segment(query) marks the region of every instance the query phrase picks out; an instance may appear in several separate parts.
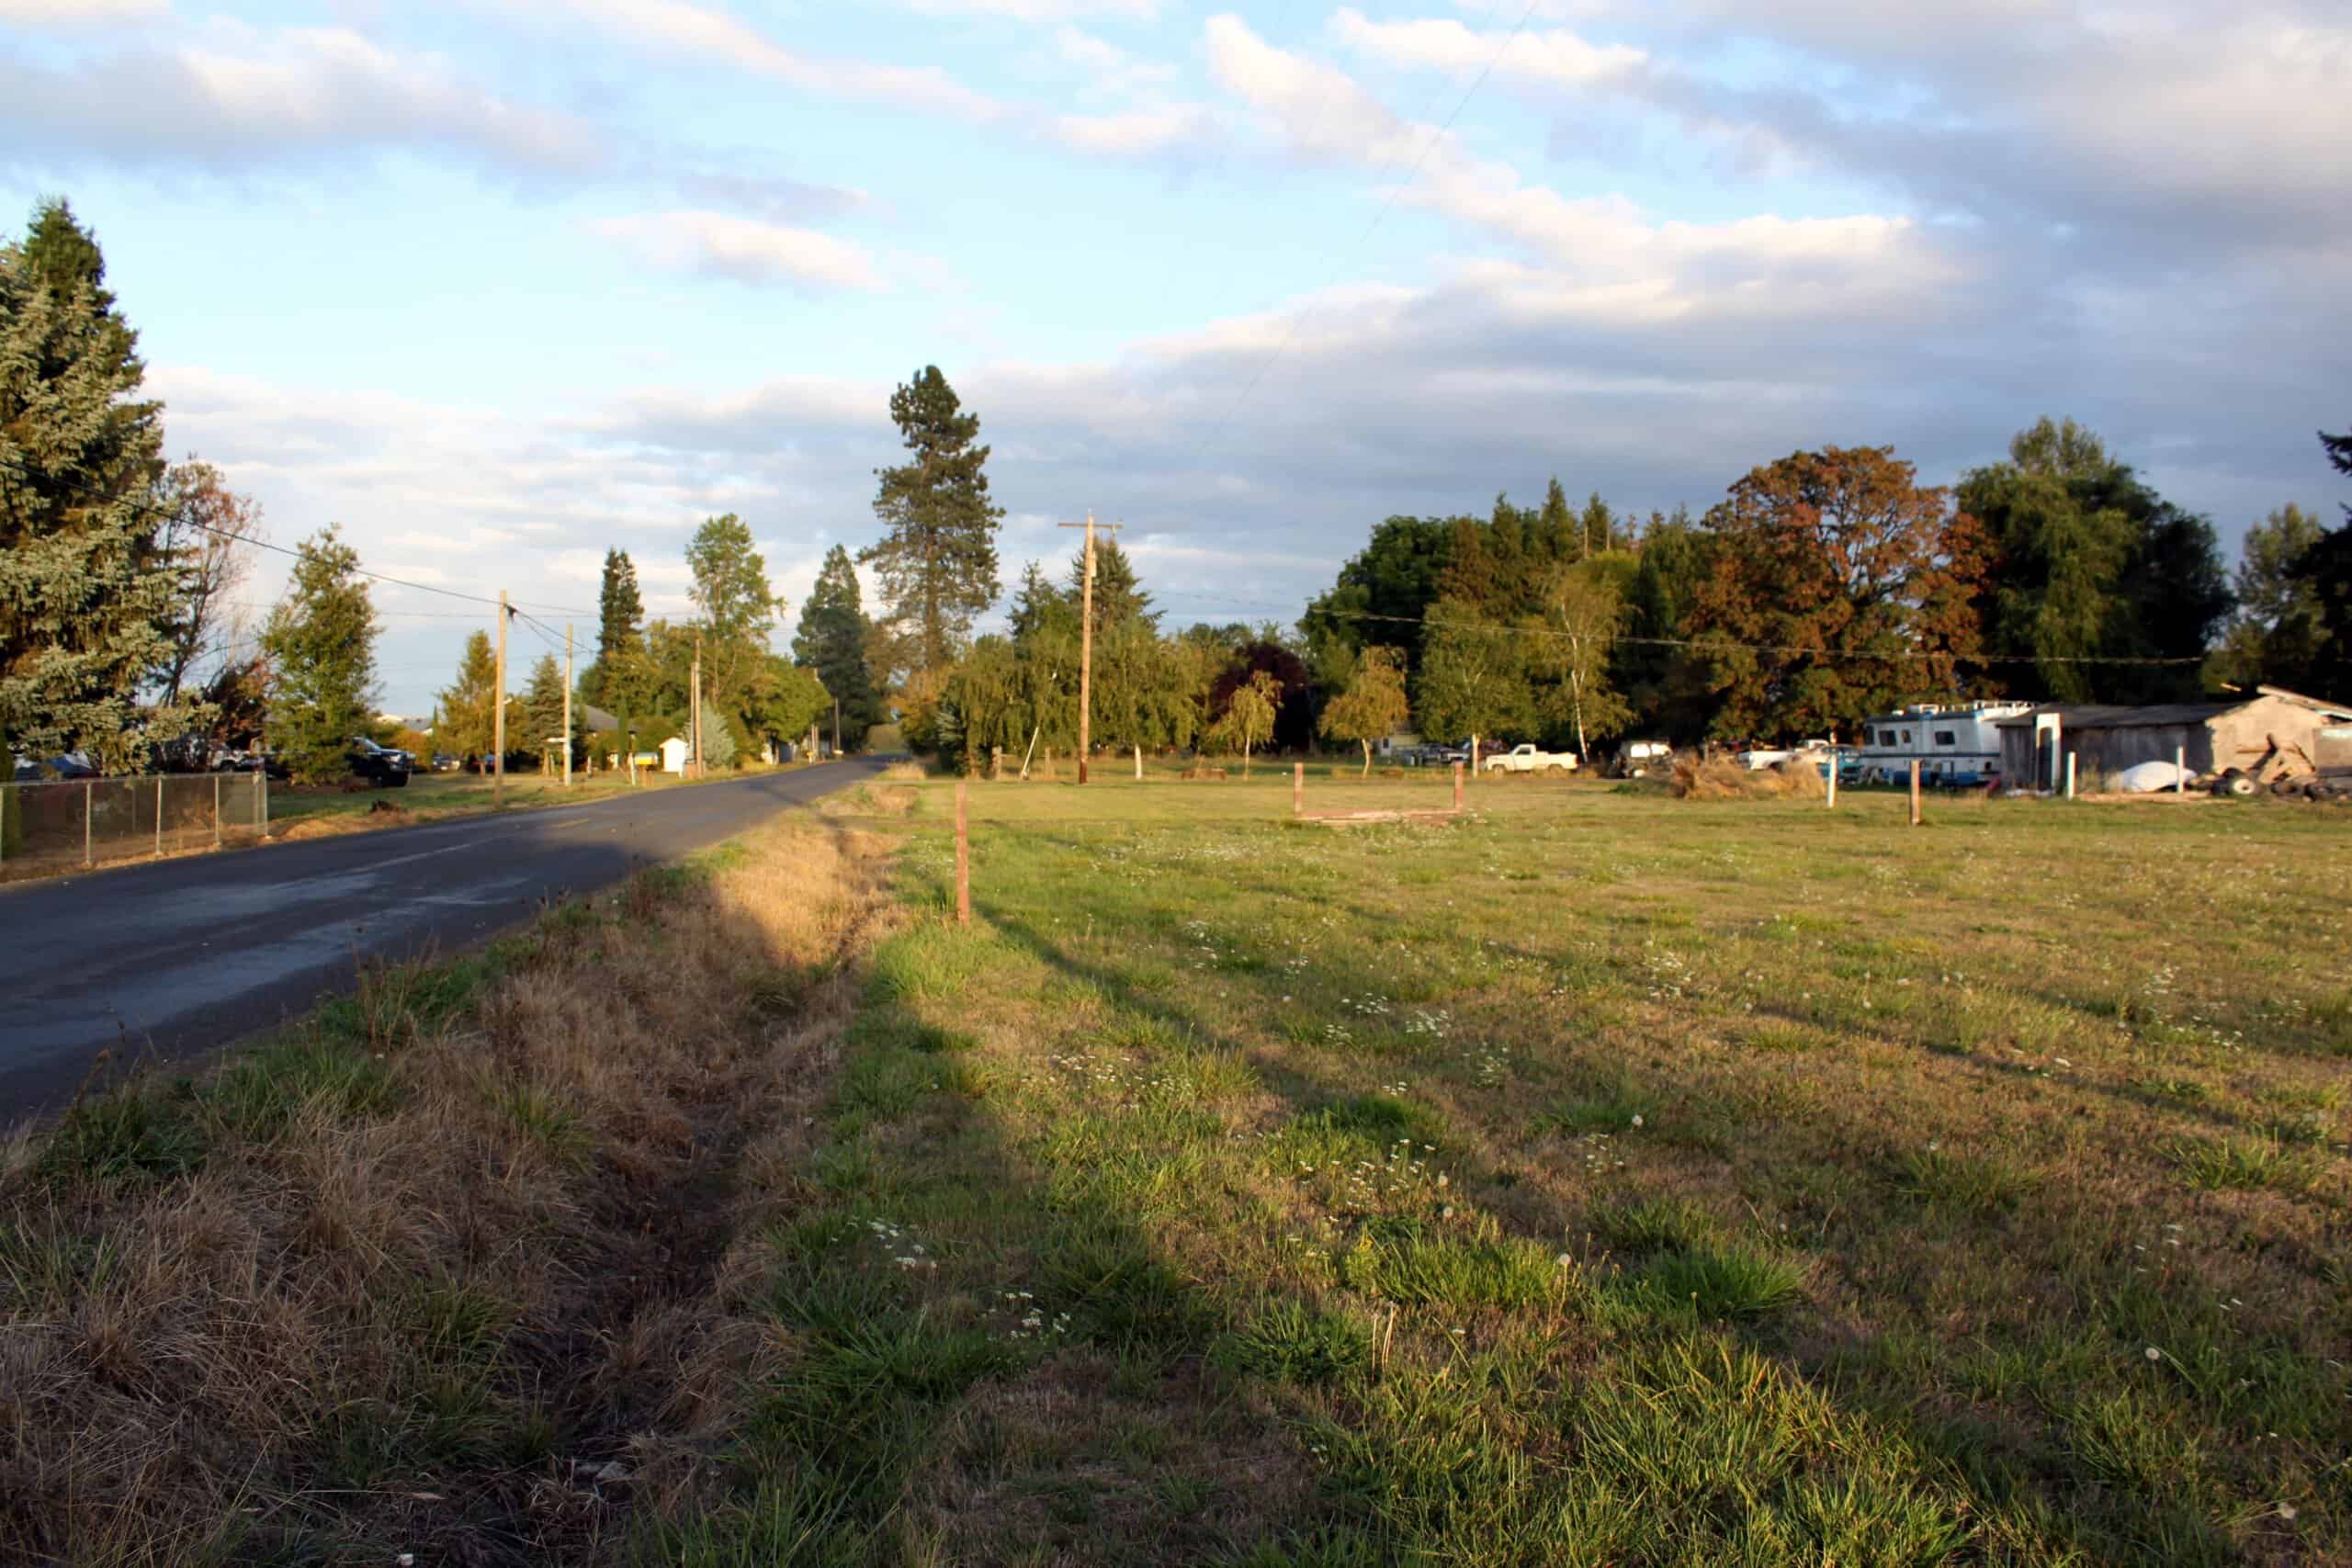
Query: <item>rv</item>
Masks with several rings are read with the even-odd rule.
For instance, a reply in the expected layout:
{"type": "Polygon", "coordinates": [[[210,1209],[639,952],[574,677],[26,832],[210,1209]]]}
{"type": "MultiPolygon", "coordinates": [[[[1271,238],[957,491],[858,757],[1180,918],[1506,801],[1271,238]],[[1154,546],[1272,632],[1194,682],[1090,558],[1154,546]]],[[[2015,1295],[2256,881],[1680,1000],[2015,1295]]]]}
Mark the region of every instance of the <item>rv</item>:
{"type": "Polygon", "coordinates": [[[1861,783],[1891,783],[1908,779],[1911,762],[1918,761],[1922,780],[1951,787],[1976,786],[1998,775],[2000,763],[1999,721],[2030,711],[2031,704],[1977,702],[1948,705],[1919,704],[1865,720],[1852,771],[1861,783]]]}

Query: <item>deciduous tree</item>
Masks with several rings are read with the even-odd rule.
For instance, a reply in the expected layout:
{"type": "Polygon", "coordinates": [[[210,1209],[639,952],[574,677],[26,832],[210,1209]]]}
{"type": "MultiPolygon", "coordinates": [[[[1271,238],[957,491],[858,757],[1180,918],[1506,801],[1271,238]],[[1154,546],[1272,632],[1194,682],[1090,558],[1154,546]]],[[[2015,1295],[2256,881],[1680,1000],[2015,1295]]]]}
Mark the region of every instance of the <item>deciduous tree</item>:
{"type": "Polygon", "coordinates": [[[1713,573],[1700,592],[1691,618],[1724,705],[1714,721],[1718,733],[1738,736],[1812,734],[1853,726],[1864,716],[1920,694],[1960,694],[1974,681],[1980,631],[1973,603],[1985,571],[1985,545],[1974,519],[1952,508],[1949,491],[1917,485],[1912,466],[1886,448],[1829,448],[1791,456],[1750,471],[1707,516],[1714,552],[1713,573]]]}
{"type": "Polygon", "coordinates": [[[750,527],[732,513],[706,520],[688,546],[685,558],[692,575],[691,595],[704,637],[704,697],[723,710],[739,711],[742,684],[769,651],[768,643],[786,604],[774,592],[750,527]]]}
{"type": "Polygon", "coordinates": [[[1223,716],[1211,729],[1211,738],[1229,747],[1238,746],[1243,757],[1245,778],[1249,775],[1252,750],[1272,736],[1283,696],[1281,682],[1268,671],[1256,671],[1233,689],[1223,716]]]}
{"type": "Polygon", "coordinates": [[[2234,582],[2237,611],[2211,668],[2217,679],[2246,689],[2265,682],[2300,691],[2308,690],[2326,631],[2324,607],[2312,584],[2297,574],[2297,566],[2327,533],[2321,522],[2290,502],[2247,530],[2234,582]]]}
{"type": "Polygon", "coordinates": [[[154,501],[165,519],[159,541],[175,581],[164,633],[164,656],[155,679],[164,704],[175,706],[198,667],[223,655],[244,624],[234,609],[233,596],[248,578],[256,545],[265,538],[259,502],[232,490],[215,466],[192,457],[166,470],[154,501]]]}
{"type": "Polygon", "coordinates": [[[1405,728],[1410,717],[1403,662],[1396,648],[1374,645],[1363,649],[1354,661],[1344,689],[1323,708],[1320,728],[1329,739],[1359,742],[1363,752],[1363,773],[1369,774],[1374,743],[1405,728]]]}
{"type": "Polygon", "coordinates": [[[985,467],[990,448],[976,444],[980,420],[964,410],[953,389],[936,367],[927,367],[891,396],[890,411],[910,460],[876,471],[878,482],[875,511],[886,529],[883,537],[860,554],[861,562],[875,566],[891,618],[910,628],[911,668],[920,673],[943,670],[955,657],[975,617],[997,599],[999,589],[995,536],[1003,510],[990,500],[985,467]]]}
{"type": "Polygon", "coordinates": [[[1531,669],[1552,682],[1544,707],[1574,732],[1579,760],[1590,758],[1590,738],[1608,739],[1619,733],[1631,715],[1627,702],[1611,682],[1609,673],[1614,641],[1626,615],[1622,593],[1606,562],[1598,559],[1555,569],[1527,644],[1531,669]]]}
{"type": "Polygon", "coordinates": [[[1415,689],[1414,707],[1424,733],[1435,739],[1450,742],[1524,733],[1534,726],[1534,707],[1528,680],[1525,638],[1516,628],[1484,619],[1475,604],[1448,597],[1431,607],[1423,664],[1415,689]]]}

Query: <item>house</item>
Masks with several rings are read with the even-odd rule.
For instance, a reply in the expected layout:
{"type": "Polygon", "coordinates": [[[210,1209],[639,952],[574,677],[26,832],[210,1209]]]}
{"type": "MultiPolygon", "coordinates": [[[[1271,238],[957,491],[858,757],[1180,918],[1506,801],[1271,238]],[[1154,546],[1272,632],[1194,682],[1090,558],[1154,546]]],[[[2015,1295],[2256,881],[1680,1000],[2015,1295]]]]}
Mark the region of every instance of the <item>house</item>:
{"type": "Polygon", "coordinates": [[[2269,686],[2258,686],[2254,695],[2221,701],[2132,707],[2081,705],[2042,705],[1999,721],[2002,777],[2013,787],[2064,791],[2067,756],[2073,756],[2080,790],[2109,789],[2118,774],[2140,762],[2181,761],[2191,774],[2203,777],[2235,770],[2251,773],[2275,761],[2300,777],[2352,770],[2352,705],[2333,704],[2269,686]]]}
{"type": "Polygon", "coordinates": [[[1422,737],[1419,733],[1409,730],[1398,730],[1375,742],[1375,754],[1383,759],[1391,759],[1400,753],[1418,750],[1423,744],[1422,737]]]}
{"type": "Polygon", "coordinates": [[[682,738],[673,737],[662,742],[660,748],[662,772],[683,775],[687,770],[687,762],[691,749],[689,743],[682,738]]]}

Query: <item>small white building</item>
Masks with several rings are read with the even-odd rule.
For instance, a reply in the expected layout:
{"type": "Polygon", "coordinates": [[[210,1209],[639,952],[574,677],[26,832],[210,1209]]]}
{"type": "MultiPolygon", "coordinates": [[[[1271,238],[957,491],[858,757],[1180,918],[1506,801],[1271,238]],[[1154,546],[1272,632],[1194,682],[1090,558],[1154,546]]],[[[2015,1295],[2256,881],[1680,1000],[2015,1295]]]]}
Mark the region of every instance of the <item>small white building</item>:
{"type": "Polygon", "coordinates": [[[669,773],[684,774],[691,748],[685,739],[674,737],[662,742],[660,749],[662,771],[669,773]]]}
{"type": "Polygon", "coordinates": [[[1951,704],[1917,704],[1865,720],[1857,761],[1863,783],[1899,782],[1907,777],[1912,761],[1919,761],[1923,778],[1953,785],[1974,784],[2001,772],[2002,751],[2000,724],[2031,711],[2032,704],[1981,701],[1951,704]]]}

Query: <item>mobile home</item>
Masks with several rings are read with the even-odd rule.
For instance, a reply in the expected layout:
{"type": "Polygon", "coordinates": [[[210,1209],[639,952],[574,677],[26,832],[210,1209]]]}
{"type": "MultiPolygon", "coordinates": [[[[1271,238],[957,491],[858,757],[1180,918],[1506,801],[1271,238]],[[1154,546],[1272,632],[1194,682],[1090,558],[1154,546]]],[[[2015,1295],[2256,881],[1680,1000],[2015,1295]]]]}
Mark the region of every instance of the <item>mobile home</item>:
{"type": "Polygon", "coordinates": [[[1865,720],[1855,770],[1866,784],[1907,779],[1912,761],[1919,761],[1922,779],[1951,785],[1975,784],[2000,773],[2002,755],[2000,721],[2030,712],[2031,705],[2020,703],[1977,702],[1952,704],[1918,704],[1865,720]]]}

